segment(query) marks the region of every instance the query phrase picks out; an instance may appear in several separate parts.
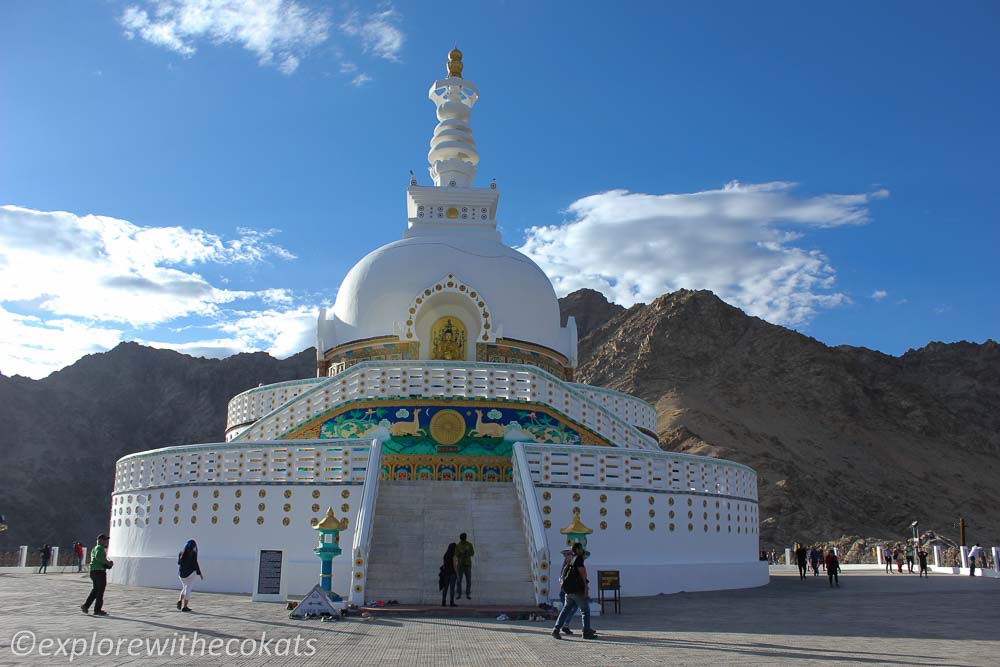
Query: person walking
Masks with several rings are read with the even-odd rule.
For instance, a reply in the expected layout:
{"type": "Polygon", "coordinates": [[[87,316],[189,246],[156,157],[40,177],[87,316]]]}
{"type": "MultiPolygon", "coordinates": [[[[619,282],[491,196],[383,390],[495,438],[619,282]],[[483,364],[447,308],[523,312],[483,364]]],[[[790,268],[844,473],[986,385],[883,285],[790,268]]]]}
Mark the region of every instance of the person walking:
{"type": "Polygon", "coordinates": [[[563,570],[560,577],[561,590],[565,595],[564,604],[557,618],[552,634],[553,638],[562,640],[562,634],[569,635],[573,634],[567,625],[578,607],[581,611],[584,639],[596,639],[597,633],[591,628],[590,617],[589,583],[585,564],[585,554],[582,543],[576,542],[572,548],[573,557],[563,570]]]}
{"type": "Polygon", "coordinates": [[[809,556],[810,564],[812,568],[814,576],[818,576],[819,570],[819,566],[820,554],[818,550],[814,547],[812,547],[809,552],[809,556]]]}
{"type": "Polygon", "coordinates": [[[457,595],[459,599],[462,597],[463,585],[462,587],[463,575],[466,582],[465,590],[467,599],[471,600],[471,577],[472,559],[475,553],[474,547],[467,539],[467,534],[463,532],[460,536],[460,540],[456,547],[457,573],[457,595]]]}
{"type": "Polygon", "coordinates": [[[108,535],[102,534],[97,537],[96,544],[91,553],[90,564],[90,575],[92,582],[92,589],[85,603],[81,606],[81,610],[86,614],[93,602],[94,607],[93,616],[108,616],[107,612],[103,610],[104,594],[107,582],[106,570],[110,569],[115,565],[113,561],[108,559],[106,553],[108,542],[108,535]]]}
{"type": "Polygon", "coordinates": [[[975,576],[976,564],[976,560],[984,551],[978,542],[968,553],[968,557],[970,568],[970,576],[975,576]]]}
{"type": "Polygon", "coordinates": [[[894,551],[894,557],[896,562],[897,568],[898,573],[902,574],[902,567],[904,562],[902,549],[897,545],[894,551]]]}
{"type": "Polygon", "coordinates": [[[893,555],[890,547],[886,546],[883,552],[883,558],[885,562],[885,572],[891,574],[892,570],[893,555]]]}
{"type": "Polygon", "coordinates": [[[914,562],[915,550],[912,544],[909,542],[905,548],[905,556],[909,574],[912,574],[914,570],[914,562]]]}
{"type": "Polygon", "coordinates": [[[176,604],[177,609],[186,612],[190,612],[189,603],[190,595],[193,588],[195,574],[205,581],[198,562],[198,548],[195,540],[189,540],[178,556],[178,575],[182,585],[179,599],[176,604]]]}
{"type": "Polygon", "coordinates": [[[443,563],[439,572],[439,587],[442,593],[442,601],[441,606],[446,606],[446,597],[450,591],[450,606],[456,607],[455,598],[455,591],[457,575],[456,543],[450,543],[443,557],[443,563]]]}
{"type": "Polygon", "coordinates": [[[928,553],[925,549],[921,548],[918,553],[919,565],[919,577],[929,577],[928,570],[927,557],[928,559],[928,553]]]}
{"type": "Polygon", "coordinates": [[[77,571],[78,573],[82,572],[83,566],[84,553],[84,549],[82,543],[76,542],[74,546],[74,553],[76,558],[77,564],[77,571]]]}
{"type": "Polygon", "coordinates": [[[825,560],[825,568],[829,579],[830,587],[839,587],[839,573],[840,569],[839,558],[832,549],[827,552],[825,560]]]}
{"type": "Polygon", "coordinates": [[[807,561],[808,553],[804,546],[799,545],[795,550],[795,554],[799,572],[800,580],[805,580],[808,569],[807,566],[807,561]]]}
{"type": "Polygon", "coordinates": [[[47,569],[51,558],[51,547],[49,544],[45,544],[39,551],[40,557],[40,565],[37,573],[43,574],[47,573],[47,569]]]}

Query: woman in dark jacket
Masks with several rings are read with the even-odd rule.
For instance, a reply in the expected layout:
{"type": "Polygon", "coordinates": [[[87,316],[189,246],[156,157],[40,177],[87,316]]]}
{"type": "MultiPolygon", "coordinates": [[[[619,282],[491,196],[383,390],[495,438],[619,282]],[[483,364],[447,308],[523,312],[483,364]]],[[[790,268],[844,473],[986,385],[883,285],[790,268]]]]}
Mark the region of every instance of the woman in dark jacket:
{"type": "Polygon", "coordinates": [[[456,547],[456,543],[450,543],[443,557],[443,563],[439,572],[439,587],[442,593],[442,606],[446,606],[446,598],[450,590],[450,606],[455,607],[455,592],[457,576],[456,547]]]}
{"type": "Polygon", "coordinates": [[[197,556],[198,551],[196,542],[190,539],[185,545],[183,551],[179,553],[178,558],[179,575],[182,585],[179,599],[177,603],[177,609],[187,612],[191,611],[188,604],[196,573],[204,581],[204,577],[200,569],[197,556]]]}

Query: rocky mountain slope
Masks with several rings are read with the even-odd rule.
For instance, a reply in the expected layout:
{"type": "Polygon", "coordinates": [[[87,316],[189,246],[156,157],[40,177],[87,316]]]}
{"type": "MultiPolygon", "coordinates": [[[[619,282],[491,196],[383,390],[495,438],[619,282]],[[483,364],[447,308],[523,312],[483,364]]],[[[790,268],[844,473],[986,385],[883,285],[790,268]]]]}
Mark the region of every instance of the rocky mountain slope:
{"type": "MultiPolygon", "coordinates": [[[[995,343],[932,344],[897,358],[851,346],[831,348],[800,334],[746,315],[707,292],[679,291],[628,309],[610,303],[596,291],[582,290],[561,299],[563,317],[575,316],[581,337],[579,380],[638,394],[658,407],[660,445],[667,449],[728,458],[752,465],[760,475],[762,546],[835,538],[847,534],[898,538],[906,535],[911,520],[953,536],[959,513],[967,518],[970,538],[1000,543],[1000,519],[993,509],[1000,491],[1000,347],[995,343]]],[[[259,352],[214,361],[128,343],[102,354],[90,355],[41,381],[0,376],[0,511],[10,522],[10,531],[0,534],[0,546],[87,541],[106,528],[114,462],[123,454],[164,446],[222,440],[227,402],[233,395],[258,384],[313,376],[314,350],[281,361],[259,352]]]]}
{"type": "Polygon", "coordinates": [[[865,535],[898,539],[907,536],[911,520],[957,539],[958,515],[966,516],[969,538],[1000,544],[1000,517],[995,510],[1000,483],[1000,344],[934,343],[897,357],[847,345],[831,348],[811,338],[742,313],[707,291],[682,290],[622,311],[581,340],[578,380],[633,393],[657,405],[661,446],[666,449],[727,458],[746,463],[759,472],[763,546],[851,535],[865,535]]]}

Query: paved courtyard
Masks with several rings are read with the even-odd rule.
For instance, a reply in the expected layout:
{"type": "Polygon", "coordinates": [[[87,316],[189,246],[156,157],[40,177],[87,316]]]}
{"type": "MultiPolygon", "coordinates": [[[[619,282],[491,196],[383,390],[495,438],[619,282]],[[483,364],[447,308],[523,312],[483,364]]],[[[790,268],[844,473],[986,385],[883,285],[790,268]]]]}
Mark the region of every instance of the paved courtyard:
{"type": "Polygon", "coordinates": [[[72,664],[87,665],[450,665],[548,665],[777,664],[1000,665],[1000,580],[933,574],[929,580],[869,572],[844,575],[840,589],[830,590],[824,576],[800,582],[795,575],[775,574],[768,586],[744,591],[668,595],[624,600],[622,615],[594,618],[601,639],[587,642],[577,636],[559,642],[549,637],[549,622],[383,617],[328,623],[290,620],[282,605],[250,602],[245,596],[196,593],[191,603],[196,613],[186,614],[175,610],[176,592],[109,586],[106,602],[109,617],[84,616],[78,608],[89,590],[89,581],[77,575],[1,574],[0,582],[0,665],[68,664],[75,648],[72,664]],[[164,655],[148,657],[147,641],[155,649],[158,639],[164,655]],[[261,634],[272,640],[261,655],[261,634]]]}

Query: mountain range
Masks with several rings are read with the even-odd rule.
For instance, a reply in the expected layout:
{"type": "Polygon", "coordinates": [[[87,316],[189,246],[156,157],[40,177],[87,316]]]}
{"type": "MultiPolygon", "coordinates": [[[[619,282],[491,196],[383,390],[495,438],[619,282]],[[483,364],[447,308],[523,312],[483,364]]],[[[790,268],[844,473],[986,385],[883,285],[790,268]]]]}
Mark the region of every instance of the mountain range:
{"type": "MultiPolygon", "coordinates": [[[[996,342],[933,343],[896,357],[863,348],[826,345],[807,336],[748,315],[706,291],[680,290],[625,309],[591,290],[579,290],[559,300],[564,317],[575,316],[580,337],[577,380],[635,394],[656,406],[662,449],[726,458],[748,464],[759,473],[761,548],[860,535],[894,540],[908,536],[911,521],[956,538],[959,514],[966,518],[970,540],[1000,544],[1000,520],[994,506],[1000,491],[1000,348],[996,342]]],[[[166,446],[223,440],[228,399],[249,387],[315,375],[315,354],[312,348],[280,361],[264,353],[241,354],[218,361],[124,342],[108,352],[89,355],[42,380],[0,376],[0,457],[0,514],[6,515],[10,530],[0,534],[0,545],[86,542],[107,528],[115,461],[124,454],[166,446]]]]}

